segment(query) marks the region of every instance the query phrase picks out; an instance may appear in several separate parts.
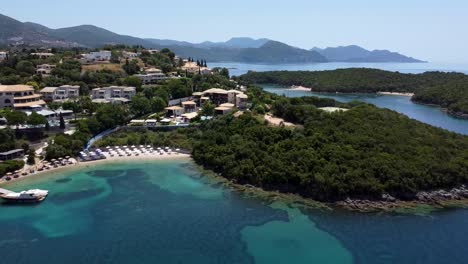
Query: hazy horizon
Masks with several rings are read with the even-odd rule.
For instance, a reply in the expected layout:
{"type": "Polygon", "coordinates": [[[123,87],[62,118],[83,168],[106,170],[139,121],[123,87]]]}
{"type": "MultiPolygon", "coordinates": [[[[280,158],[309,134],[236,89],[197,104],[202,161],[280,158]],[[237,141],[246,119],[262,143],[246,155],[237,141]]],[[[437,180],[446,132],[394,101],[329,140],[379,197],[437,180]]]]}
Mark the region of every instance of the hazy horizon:
{"type": "Polygon", "coordinates": [[[205,41],[221,42],[236,37],[267,38],[305,49],[355,45],[371,50],[378,49],[386,49],[419,59],[434,62],[453,62],[464,63],[468,62],[468,54],[464,51],[468,43],[468,37],[461,33],[465,32],[464,25],[468,24],[468,2],[454,0],[441,3],[435,0],[415,0],[410,3],[400,0],[382,3],[369,0],[357,0],[352,3],[335,0],[327,1],[317,1],[295,0],[273,4],[267,0],[252,1],[220,2],[212,0],[196,2],[182,0],[176,5],[166,2],[142,0],[136,5],[131,5],[124,1],[100,1],[82,0],[79,5],[55,0],[41,0],[41,8],[24,8],[32,3],[27,0],[17,0],[3,3],[1,13],[23,22],[34,22],[53,28],[58,28],[89,24],[104,28],[119,34],[145,38],[168,39],[198,43],[205,41]]]}

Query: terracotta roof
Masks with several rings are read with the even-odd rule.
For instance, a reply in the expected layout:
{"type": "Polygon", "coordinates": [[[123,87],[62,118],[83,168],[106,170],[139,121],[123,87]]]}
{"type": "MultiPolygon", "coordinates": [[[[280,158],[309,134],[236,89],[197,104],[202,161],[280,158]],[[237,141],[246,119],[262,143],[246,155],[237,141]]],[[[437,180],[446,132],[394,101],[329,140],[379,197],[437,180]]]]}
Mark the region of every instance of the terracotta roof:
{"type": "Polygon", "coordinates": [[[233,109],[229,107],[225,107],[219,106],[221,107],[216,107],[215,110],[219,110],[223,111],[227,110],[231,110],[233,109]]]}
{"type": "Polygon", "coordinates": [[[15,109],[16,108],[25,107],[29,107],[37,105],[43,105],[47,104],[44,102],[46,101],[41,100],[30,102],[24,103],[20,103],[14,104],[15,109]]]}
{"type": "Polygon", "coordinates": [[[167,107],[164,109],[169,110],[183,110],[183,108],[178,106],[170,106],[172,107],[167,107]]]}
{"type": "Polygon", "coordinates": [[[217,88],[210,88],[212,89],[205,90],[203,93],[203,94],[210,93],[225,94],[226,94],[229,92],[223,89],[217,88]]]}
{"type": "Polygon", "coordinates": [[[28,85],[0,85],[0,92],[19,92],[30,91],[34,91],[33,87],[28,85]]]}
{"type": "Polygon", "coordinates": [[[14,100],[21,100],[34,99],[39,98],[42,96],[38,94],[34,94],[32,95],[18,97],[14,97],[14,100]]]}
{"type": "Polygon", "coordinates": [[[233,108],[235,105],[231,103],[224,103],[218,106],[221,106],[219,107],[233,108]]]}

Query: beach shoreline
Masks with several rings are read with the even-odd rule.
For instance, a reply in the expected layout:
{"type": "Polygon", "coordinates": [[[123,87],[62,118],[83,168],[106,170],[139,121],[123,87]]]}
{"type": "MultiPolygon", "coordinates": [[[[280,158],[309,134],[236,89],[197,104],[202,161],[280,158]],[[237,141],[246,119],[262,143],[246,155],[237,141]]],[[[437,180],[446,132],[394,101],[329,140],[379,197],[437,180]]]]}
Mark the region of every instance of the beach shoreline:
{"type": "Polygon", "coordinates": [[[306,91],[311,92],[312,90],[312,88],[310,88],[302,86],[292,86],[289,88],[285,90],[292,91],[306,91]]]}
{"type": "Polygon", "coordinates": [[[168,155],[142,155],[138,156],[108,157],[105,159],[101,159],[89,161],[83,161],[75,163],[71,165],[61,166],[47,170],[39,171],[36,170],[35,173],[30,174],[16,178],[12,178],[8,181],[4,179],[0,179],[0,186],[3,186],[29,179],[33,179],[50,174],[85,168],[96,165],[107,164],[111,164],[117,162],[136,162],[174,160],[191,159],[191,155],[187,154],[179,153],[168,155]]]}
{"type": "Polygon", "coordinates": [[[408,93],[392,92],[377,92],[377,94],[384,95],[389,95],[400,96],[404,96],[413,97],[414,95],[414,93],[408,93]]]}

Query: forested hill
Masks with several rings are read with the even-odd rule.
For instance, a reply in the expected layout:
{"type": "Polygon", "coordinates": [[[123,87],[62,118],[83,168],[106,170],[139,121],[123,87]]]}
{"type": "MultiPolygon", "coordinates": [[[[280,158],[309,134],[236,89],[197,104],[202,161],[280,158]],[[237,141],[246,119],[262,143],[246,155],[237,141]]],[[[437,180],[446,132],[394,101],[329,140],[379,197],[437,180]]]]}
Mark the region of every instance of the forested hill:
{"type": "Polygon", "coordinates": [[[351,93],[360,92],[365,93],[388,92],[407,92],[414,93],[413,101],[426,104],[432,104],[447,108],[450,113],[456,116],[468,118],[468,76],[461,73],[428,72],[420,74],[406,74],[375,69],[359,68],[351,68],[326,71],[294,71],[250,72],[240,77],[242,80],[259,84],[275,84],[288,86],[293,85],[300,85],[311,88],[316,92],[332,92],[351,93]]]}
{"type": "Polygon", "coordinates": [[[288,121],[303,124],[303,129],[276,128],[267,126],[254,115],[246,113],[239,118],[230,116],[217,119],[202,125],[194,144],[193,157],[198,163],[228,178],[244,184],[252,184],[270,190],[296,193],[322,201],[332,201],[362,197],[380,199],[385,192],[402,199],[412,199],[417,191],[457,186],[468,182],[468,137],[459,135],[429,126],[392,111],[364,104],[358,105],[348,111],[330,114],[317,109],[314,105],[306,104],[311,100],[281,98],[272,103],[272,112],[288,121]]]}

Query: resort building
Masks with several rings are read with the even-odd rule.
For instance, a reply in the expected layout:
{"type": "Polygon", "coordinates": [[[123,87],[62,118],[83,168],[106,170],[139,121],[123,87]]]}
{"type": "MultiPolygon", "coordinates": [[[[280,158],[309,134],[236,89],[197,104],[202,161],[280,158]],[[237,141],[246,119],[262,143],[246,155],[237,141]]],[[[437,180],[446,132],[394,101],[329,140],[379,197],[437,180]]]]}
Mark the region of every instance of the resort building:
{"type": "Polygon", "coordinates": [[[8,53],[3,51],[0,51],[0,61],[2,61],[4,60],[8,57],[8,53]]]}
{"type": "Polygon", "coordinates": [[[203,75],[208,75],[212,74],[212,70],[206,67],[202,67],[200,70],[200,73],[203,75]]]}
{"type": "Polygon", "coordinates": [[[49,101],[66,100],[74,98],[79,97],[79,94],[80,86],[64,85],[63,86],[57,87],[47,87],[43,88],[40,92],[42,95],[45,101],[49,101]]]}
{"type": "Polygon", "coordinates": [[[52,53],[31,53],[31,57],[32,56],[42,59],[46,59],[55,55],[52,53]]]}
{"type": "Polygon", "coordinates": [[[224,107],[220,106],[215,108],[215,114],[218,115],[224,115],[232,112],[233,109],[229,107],[224,107]]]}
{"type": "Polygon", "coordinates": [[[91,61],[108,61],[111,59],[111,55],[112,55],[111,51],[104,50],[100,50],[102,51],[91,52],[87,54],[82,54],[82,55],[86,60],[91,61]]]}
{"type": "Polygon", "coordinates": [[[182,116],[180,115],[184,114],[184,108],[183,108],[179,106],[170,106],[165,108],[167,118],[168,117],[173,117],[182,116]]]}
{"type": "Polygon", "coordinates": [[[114,86],[109,86],[111,87],[98,88],[92,89],[92,96],[93,102],[98,103],[128,103],[136,94],[136,87],[114,86]]]}
{"type": "Polygon", "coordinates": [[[41,107],[46,104],[41,95],[39,94],[35,94],[33,87],[28,85],[0,85],[0,109],[7,108],[12,108],[16,110],[27,110],[37,106],[41,107]]]}
{"type": "Polygon", "coordinates": [[[237,108],[241,109],[245,109],[247,108],[248,96],[245,94],[241,93],[236,95],[236,99],[235,103],[237,108]]]}
{"type": "Polygon", "coordinates": [[[185,113],[189,113],[196,112],[197,110],[197,104],[193,101],[185,101],[181,103],[185,113]]]}
{"type": "Polygon", "coordinates": [[[135,76],[139,78],[141,80],[143,85],[154,84],[161,80],[165,80],[169,78],[159,69],[153,68],[149,68],[151,69],[146,69],[144,74],[136,74],[135,76]]]}
{"type": "Polygon", "coordinates": [[[22,149],[15,149],[5,152],[1,152],[0,155],[0,161],[4,161],[16,159],[20,159],[20,158],[24,157],[24,150],[22,149]]]}
{"type": "Polygon", "coordinates": [[[122,54],[123,57],[127,59],[133,59],[138,57],[138,54],[134,52],[123,51],[122,54]]]}
{"type": "Polygon", "coordinates": [[[188,123],[199,115],[198,114],[197,112],[192,112],[190,113],[185,113],[181,115],[183,122],[188,123]]]}
{"type": "Polygon", "coordinates": [[[45,77],[50,75],[52,71],[52,70],[56,68],[56,65],[44,64],[36,66],[36,73],[37,75],[41,75],[45,77]]]}
{"type": "Polygon", "coordinates": [[[218,105],[229,102],[229,96],[228,91],[223,89],[217,88],[213,88],[203,91],[203,97],[208,97],[210,101],[216,105],[218,105]]]}

